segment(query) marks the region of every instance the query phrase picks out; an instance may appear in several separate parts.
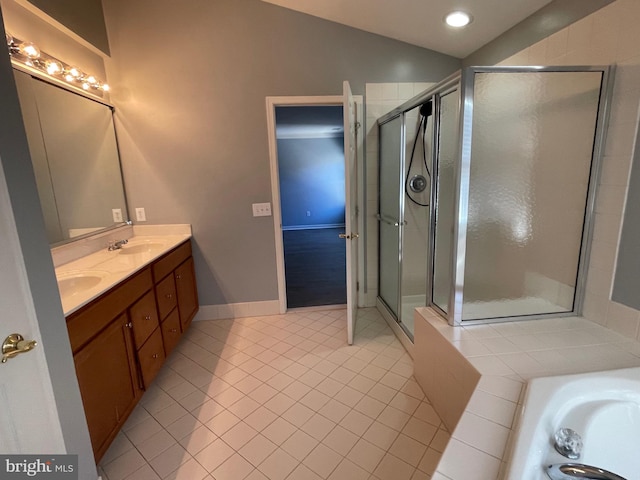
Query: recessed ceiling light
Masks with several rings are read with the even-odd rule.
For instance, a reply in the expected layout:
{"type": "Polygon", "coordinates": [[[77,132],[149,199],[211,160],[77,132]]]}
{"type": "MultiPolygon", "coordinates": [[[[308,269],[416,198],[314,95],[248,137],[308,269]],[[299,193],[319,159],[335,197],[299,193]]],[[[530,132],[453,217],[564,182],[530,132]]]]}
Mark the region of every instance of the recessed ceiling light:
{"type": "Polygon", "coordinates": [[[458,28],[466,26],[472,22],[472,16],[465,12],[461,11],[455,11],[450,13],[446,16],[444,20],[447,25],[458,28]]]}

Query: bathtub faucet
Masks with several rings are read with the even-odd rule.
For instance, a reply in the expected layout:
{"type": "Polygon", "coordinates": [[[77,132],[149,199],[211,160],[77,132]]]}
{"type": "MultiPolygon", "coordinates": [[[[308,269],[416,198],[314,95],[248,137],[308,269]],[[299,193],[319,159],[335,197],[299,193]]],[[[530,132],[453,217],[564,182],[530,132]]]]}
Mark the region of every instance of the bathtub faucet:
{"type": "Polygon", "coordinates": [[[603,469],[588,465],[573,463],[568,463],[566,464],[555,464],[547,466],[547,475],[553,480],[574,480],[578,479],[585,480],[626,480],[625,478],[603,469]]]}

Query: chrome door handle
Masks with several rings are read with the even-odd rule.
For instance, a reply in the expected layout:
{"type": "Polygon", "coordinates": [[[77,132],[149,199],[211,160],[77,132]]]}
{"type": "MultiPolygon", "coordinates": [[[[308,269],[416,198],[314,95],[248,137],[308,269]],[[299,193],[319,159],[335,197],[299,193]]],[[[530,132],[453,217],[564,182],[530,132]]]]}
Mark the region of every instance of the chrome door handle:
{"type": "Polygon", "coordinates": [[[402,225],[406,225],[408,223],[405,221],[401,222],[400,220],[380,214],[376,214],[376,219],[380,222],[382,222],[395,227],[398,227],[402,225]]]}
{"type": "Polygon", "coordinates": [[[355,233],[350,234],[352,235],[343,234],[339,234],[339,238],[344,239],[354,239],[359,238],[359,234],[355,233]]]}
{"type": "Polygon", "coordinates": [[[37,346],[36,340],[26,341],[22,335],[14,333],[6,337],[2,345],[2,358],[1,363],[6,363],[10,359],[21,353],[28,352],[37,346]]]}

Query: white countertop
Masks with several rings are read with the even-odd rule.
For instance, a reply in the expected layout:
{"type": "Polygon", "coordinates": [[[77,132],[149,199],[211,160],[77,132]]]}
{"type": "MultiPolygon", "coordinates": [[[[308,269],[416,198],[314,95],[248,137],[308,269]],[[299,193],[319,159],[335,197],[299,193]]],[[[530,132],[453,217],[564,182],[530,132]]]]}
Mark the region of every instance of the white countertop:
{"type": "Polygon", "coordinates": [[[509,455],[509,439],[516,424],[523,387],[529,379],[539,377],[606,370],[640,366],[640,343],[622,336],[606,328],[582,318],[571,317],[459,327],[451,327],[430,308],[418,308],[417,313],[465,357],[482,376],[456,427],[431,480],[493,480],[503,476],[509,455]]]}
{"type": "Polygon", "coordinates": [[[84,254],[88,249],[92,252],[57,266],[55,271],[59,284],[63,309],[65,316],[69,315],[98,297],[114,286],[134,274],[191,237],[190,226],[181,226],[189,228],[175,228],[178,226],[162,226],[126,227],[116,233],[104,238],[88,248],[86,243],[77,245],[70,244],[65,246],[63,256],[70,258],[76,257],[78,248],[84,254]],[[128,243],[118,250],[108,251],[106,245],[115,239],[127,239],[128,243]]]}

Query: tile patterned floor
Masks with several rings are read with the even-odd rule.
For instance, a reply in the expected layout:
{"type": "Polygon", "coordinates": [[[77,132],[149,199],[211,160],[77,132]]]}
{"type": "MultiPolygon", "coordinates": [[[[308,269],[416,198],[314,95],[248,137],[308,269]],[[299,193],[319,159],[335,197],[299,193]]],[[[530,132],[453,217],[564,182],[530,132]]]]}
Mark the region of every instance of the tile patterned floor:
{"type": "Polygon", "coordinates": [[[429,479],[449,438],[449,434],[413,377],[411,359],[375,309],[361,309],[358,316],[355,345],[346,346],[346,310],[296,311],[285,315],[228,320],[194,322],[132,414],[98,467],[103,480],[266,480],[406,480],[429,479]]]}

